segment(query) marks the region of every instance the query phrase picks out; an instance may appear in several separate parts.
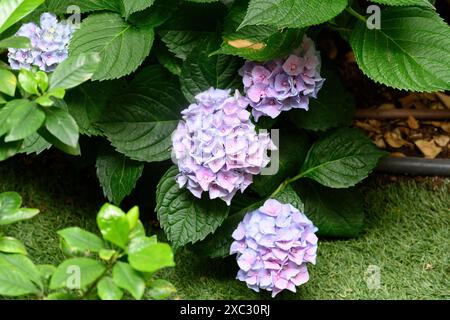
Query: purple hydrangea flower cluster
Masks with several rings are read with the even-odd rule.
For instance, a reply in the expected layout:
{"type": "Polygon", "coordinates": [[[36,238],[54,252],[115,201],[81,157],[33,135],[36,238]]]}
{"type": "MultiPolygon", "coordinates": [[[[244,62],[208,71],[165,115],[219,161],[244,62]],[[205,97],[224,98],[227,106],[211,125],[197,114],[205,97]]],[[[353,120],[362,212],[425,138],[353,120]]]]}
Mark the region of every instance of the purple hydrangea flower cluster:
{"type": "Polygon", "coordinates": [[[309,281],[309,276],[306,264],[309,262],[315,264],[318,238],[314,233],[318,230],[306,216],[290,204],[283,204],[276,200],[268,199],[260,209],[247,213],[232,235],[234,240],[230,249],[230,254],[237,254],[237,261],[240,268],[236,278],[247,283],[248,287],[258,292],[261,288],[272,292],[272,298],[280,292],[285,289],[296,292],[296,287],[309,281]]]}
{"type": "Polygon", "coordinates": [[[8,55],[10,65],[12,69],[18,70],[24,68],[29,70],[34,66],[45,72],[50,72],[54,71],[58,64],[65,60],[68,56],[68,45],[74,30],[72,26],[65,22],[58,23],[57,17],[50,13],[43,13],[40,18],[40,27],[34,23],[23,24],[15,35],[26,37],[31,40],[31,49],[16,49],[10,48],[8,55]]]}
{"type": "Polygon", "coordinates": [[[196,197],[201,198],[203,191],[208,192],[211,199],[220,198],[230,205],[231,200],[238,190],[242,192],[251,184],[253,175],[259,174],[264,167],[270,162],[267,152],[276,148],[266,132],[257,133],[254,125],[250,120],[250,114],[246,109],[250,102],[236,91],[234,95],[230,95],[230,90],[221,90],[212,88],[195,96],[197,102],[182,111],[183,119],[179,124],[172,137],[174,162],[178,164],[180,172],[176,179],[180,187],[186,186],[196,197]]]}
{"type": "Polygon", "coordinates": [[[252,113],[256,121],[262,116],[269,116],[273,118],[277,117],[282,111],[286,111],[296,108],[308,110],[309,106],[309,97],[317,98],[316,97],[323,84],[324,80],[320,75],[320,56],[312,40],[305,36],[301,48],[297,49],[286,59],[280,59],[272,60],[263,64],[247,61],[239,72],[243,79],[245,90],[251,106],[253,108],[252,113]]]}

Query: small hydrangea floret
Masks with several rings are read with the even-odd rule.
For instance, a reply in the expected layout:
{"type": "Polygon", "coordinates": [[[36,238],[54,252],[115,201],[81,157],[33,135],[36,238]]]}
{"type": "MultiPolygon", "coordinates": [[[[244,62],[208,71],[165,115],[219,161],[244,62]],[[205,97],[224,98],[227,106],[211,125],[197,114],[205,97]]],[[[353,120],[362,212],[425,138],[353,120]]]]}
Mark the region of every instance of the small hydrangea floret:
{"type": "Polygon", "coordinates": [[[243,79],[244,88],[252,108],[252,113],[256,121],[262,116],[269,116],[272,118],[279,116],[281,112],[293,109],[300,109],[309,110],[309,97],[317,98],[318,91],[322,88],[324,80],[320,75],[320,56],[312,40],[308,37],[304,37],[302,46],[285,59],[278,59],[269,61],[263,64],[247,61],[239,72],[243,79]]]}
{"type": "Polygon", "coordinates": [[[56,16],[50,13],[43,13],[40,18],[40,25],[33,23],[27,23],[22,26],[15,35],[29,38],[31,42],[31,48],[23,49],[18,49],[10,48],[8,54],[9,63],[12,69],[17,70],[22,68],[30,70],[35,67],[45,72],[51,72],[55,70],[58,65],[68,57],[68,46],[74,30],[71,24],[64,22],[58,22],[56,16]]]}
{"type": "Polygon", "coordinates": [[[262,289],[271,291],[273,296],[286,289],[296,293],[296,287],[305,283],[310,279],[307,268],[307,263],[315,264],[318,238],[314,233],[318,230],[305,215],[290,204],[283,204],[276,200],[268,199],[260,209],[247,213],[232,235],[234,241],[230,248],[230,254],[237,254],[237,262],[240,268],[236,278],[246,283],[248,287],[258,292],[262,289]]]}

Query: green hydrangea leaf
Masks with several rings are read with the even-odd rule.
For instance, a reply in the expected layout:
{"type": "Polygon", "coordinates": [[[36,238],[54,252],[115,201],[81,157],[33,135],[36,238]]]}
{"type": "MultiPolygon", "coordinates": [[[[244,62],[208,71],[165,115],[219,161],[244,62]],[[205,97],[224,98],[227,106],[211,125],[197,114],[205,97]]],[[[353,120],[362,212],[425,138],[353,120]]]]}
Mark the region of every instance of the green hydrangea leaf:
{"type": "Polygon", "coordinates": [[[350,39],[350,43],[355,54],[356,61],[363,72],[370,78],[375,81],[394,88],[406,90],[432,92],[450,89],[450,74],[447,69],[450,64],[450,28],[434,11],[417,7],[392,7],[381,11],[381,29],[369,29],[364,22],[358,21],[350,39]]]}
{"type": "Polygon", "coordinates": [[[80,55],[85,53],[96,52],[100,54],[101,60],[98,68],[93,77],[93,80],[108,80],[120,78],[133,72],[138,68],[149,54],[154,40],[153,26],[134,26],[125,21],[119,14],[111,13],[92,14],[83,21],[79,30],[74,33],[70,46],[70,55],[75,56],[80,55]]]}
{"type": "Polygon", "coordinates": [[[159,66],[150,66],[140,72],[121,96],[114,99],[108,107],[108,111],[99,121],[98,125],[116,150],[132,159],[147,162],[160,161],[170,159],[171,135],[179,122],[181,109],[186,108],[188,104],[180,90],[178,79],[159,66]]]}
{"type": "Polygon", "coordinates": [[[245,18],[241,24],[240,28],[250,25],[267,25],[282,28],[301,28],[322,23],[332,19],[344,10],[348,4],[348,0],[250,0],[245,18]]]}
{"type": "Polygon", "coordinates": [[[377,148],[369,138],[364,133],[357,129],[352,129],[344,128],[335,131],[318,140],[309,151],[301,170],[301,175],[312,179],[326,186],[334,188],[347,188],[355,185],[367,177],[370,172],[375,168],[380,158],[387,153],[377,148]]]}
{"type": "Polygon", "coordinates": [[[156,210],[159,221],[169,240],[175,249],[179,248],[189,243],[194,243],[203,239],[209,234],[214,232],[222,223],[228,215],[229,209],[223,200],[197,199],[186,189],[180,189],[175,179],[178,172],[177,167],[171,167],[161,179],[157,188],[157,203],[156,210]]]}

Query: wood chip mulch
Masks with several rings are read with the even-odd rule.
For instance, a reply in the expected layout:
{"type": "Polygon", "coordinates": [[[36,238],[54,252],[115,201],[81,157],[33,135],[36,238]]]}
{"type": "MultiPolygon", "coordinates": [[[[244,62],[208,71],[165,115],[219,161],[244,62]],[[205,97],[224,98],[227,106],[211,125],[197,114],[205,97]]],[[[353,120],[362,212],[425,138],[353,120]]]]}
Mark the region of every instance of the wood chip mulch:
{"type": "MultiPolygon", "coordinates": [[[[417,119],[412,116],[402,119],[364,119],[354,120],[354,126],[363,129],[377,146],[382,149],[389,151],[392,156],[400,157],[411,156],[421,156],[432,159],[437,158],[450,158],[450,122],[446,119],[432,121],[424,119],[417,119]]],[[[443,93],[427,94],[429,93],[420,94],[410,93],[399,99],[397,104],[391,103],[382,104],[373,108],[378,110],[399,108],[410,109],[421,109],[442,110],[446,109],[450,110],[450,96],[443,93]]]]}

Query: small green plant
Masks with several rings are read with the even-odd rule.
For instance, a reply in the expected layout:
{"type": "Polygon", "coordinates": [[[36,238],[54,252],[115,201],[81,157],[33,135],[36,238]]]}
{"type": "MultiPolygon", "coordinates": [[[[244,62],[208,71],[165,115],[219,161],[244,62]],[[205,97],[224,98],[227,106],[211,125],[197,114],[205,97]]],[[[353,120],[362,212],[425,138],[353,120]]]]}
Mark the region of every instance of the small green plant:
{"type": "MultiPolygon", "coordinates": [[[[77,227],[66,228],[58,232],[61,242],[61,249],[69,258],[56,267],[52,265],[36,265],[29,259],[24,245],[18,240],[10,237],[0,236],[0,295],[13,297],[32,296],[41,299],[55,300],[86,299],[119,300],[125,297],[124,292],[128,292],[134,299],[141,299],[145,293],[152,299],[168,299],[176,290],[173,285],[165,280],[155,278],[154,273],[162,268],[174,266],[173,253],[168,244],[158,242],[155,236],[147,237],[143,226],[139,219],[139,210],[136,206],[126,213],[116,206],[105,204],[100,210],[97,216],[97,223],[103,238],[77,227]]],[[[37,209],[20,208],[21,200],[18,194],[9,192],[0,194],[0,225],[19,221],[30,218],[38,213],[37,209]]]]}
{"type": "MultiPolygon", "coordinates": [[[[18,240],[14,238],[3,235],[1,231],[2,226],[14,223],[32,218],[39,213],[39,209],[21,208],[22,202],[20,195],[14,192],[5,192],[0,194],[0,265],[2,265],[2,257],[6,254],[17,254],[26,255],[27,252],[23,244],[18,240]]],[[[2,277],[2,270],[0,267],[0,280],[2,277]]]]}
{"type": "Polygon", "coordinates": [[[96,66],[97,58],[95,54],[81,56],[75,59],[68,59],[58,67],[50,78],[45,72],[34,69],[30,70],[23,69],[18,72],[14,72],[0,67],[0,92],[6,93],[8,97],[2,95],[0,104],[4,104],[0,111],[0,135],[4,136],[0,153],[0,160],[3,160],[18,152],[41,152],[52,145],[69,154],[79,155],[79,137],[78,126],[75,120],[70,114],[63,99],[66,93],[66,89],[76,86],[90,77],[96,66]],[[28,151],[27,146],[32,148],[28,151]]]}
{"type": "Polygon", "coordinates": [[[18,296],[40,292],[37,286],[41,283],[38,269],[27,256],[27,252],[25,246],[17,239],[3,235],[1,227],[31,218],[40,213],[38,209],[21,208],[22,200],[19,194],[11,192],[0,193],[0,295],[14,296],[18,296]]]}

